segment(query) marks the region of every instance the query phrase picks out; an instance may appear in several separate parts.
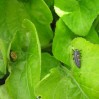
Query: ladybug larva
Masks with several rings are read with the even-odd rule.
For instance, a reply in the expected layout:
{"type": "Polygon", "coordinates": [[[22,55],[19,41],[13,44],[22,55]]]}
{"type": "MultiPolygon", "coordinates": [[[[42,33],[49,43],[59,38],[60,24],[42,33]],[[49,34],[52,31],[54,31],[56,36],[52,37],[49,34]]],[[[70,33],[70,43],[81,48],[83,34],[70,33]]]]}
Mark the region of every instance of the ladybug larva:
{"type": "Polygon", "coordinates": [[[81,54],[79,50],[78,49],[74,49],[76,50],[73,50],[73,59],[77,67],[80,68],[81,66],[81,54]]]}
{"type": "Polygon", "coordinates": [[[10,53],[10,57],[12,61],[16,61],[17,59],[17,53],[16,52],[11,50],[10,53]]]}

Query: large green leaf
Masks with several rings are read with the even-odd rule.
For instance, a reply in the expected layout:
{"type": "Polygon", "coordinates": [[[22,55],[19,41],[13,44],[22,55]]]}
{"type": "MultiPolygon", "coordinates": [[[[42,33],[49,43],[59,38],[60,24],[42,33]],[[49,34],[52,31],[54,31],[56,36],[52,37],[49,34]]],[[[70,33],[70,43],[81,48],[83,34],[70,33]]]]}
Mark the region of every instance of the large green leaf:
{"type": "Polygon", "coordinates": [[[63,0],[55,0],[55,10],[57,14],[61,17],[62,17],[63,20],[68,27],[76,34],[80,36],[85,36],[89,33],[88,32],[90,29],[94,20],[99,13],[99,0],[65,0],[67,1],[63,0]]]}
{"type": "Polygon", "coordinates": [[[0,40],[0,78],[1,78],[6,74],[7,64],[7,47],[5,43],[4,45],[4,41],[1,39],[0,40]]]}
{"type": "Polygon", "coordinates": [[[70,72],[65,68],[61,67],[57,67],[59,68],[55,68],[50,71],[52,72],[43,78],[45,79],[42,79],[36,88],[36,90],[35,91],[37,96],[41,96],[42,98],[43,99],[89,99],[80,87],[78,83],[76,81],[72,76],[70,72]]]}
{"type": "Polygon", "coordinates": [[[35,27],[32,22],[28,20],[24,20],[23,25],[23,31],[17,32],[11,44],[10,51],[11,51],[10,54],[13,53],[14,53],[14,57],[12,56],[13,57],[9,56],[12,58],[12,63],[9,59],[9,65],[10,75],[8,79],[7,79],[5,84],[8,92],[11,97],[11,99],[35,99],[34,90],[34,89],[36,85],[40,79],[40,73],[41,59],[40,50],[40,46],[37,33],[35,27]]]}
{"type": "Polygon", "coordinates": [[[44,0],[49,7],[49,8],[53,6],[54,4],[54,0],[49,0],[51,1],[47,0],[44,0]]]}
{"type": "MultiPolygon", "coordinates": [[[[55,57],[56,58],[62,62],[68,65],[69,67],[70,65],[70,47],[71,41],[75,38],[79,36],[72,34],[74,33],[70,31],[70,30],[65,24],[62,20],[61,17],[57,22],[55,32],[55,37],[54,35],[52,50],[55,57]]],[[[93,43],[98,44],[99,44],[99,39],[98,35],[93,26],[92,26],[87,36],[85,36],[86,39],[93,43]]]]}
{"type": "Polygon", "coordinates": [[[93,26],[92,27],[89,32],[87,36],[85,38],[89,41],[96,44],[99,44],[99,38],[98,34],[93,26]]]}
{"type": "Polygon", "coordinates": [[[47,45],[50,41],[52,38],[52,31],[50,27],[50,24],[52,20],[52,16],[50,11],[46,5],[43,0],[28,0],[27,2],[23,0],[0,0],[0,6],[1,4],[0,9],[0,38],[6,39],[4,40],[6,41],[4,42],[9,43],[12,38],[14,33],[16,33],[16,32],[21,30],[21,25],[23,20],[26,18],[30,19],[35,25],[37,29],[41,44],[42,47],[47,46],[47,45]]]}
{"type": "Polygon", "coordinates": [[[99,15],[98,15],[94,22],[94,26],[96,30],[98,33],[99,35],[99,15]]]}
{"type": "Polygon", "coordinates": [[[41,78],[42,78],[47,74],[49,73],[50,69],[56,67],[56,66],[60,66],[60,62],[54,58],[54,57],[47,53],[42,53],[42,54],[41,58],[42,56],[41,64],[42,62],[41,67],[41,78]]]}
{"type": "Polygon", "coordinates": [[[70,58],[70,52],[69,47],[71,43],[72,40],[75,36],[65,24],[60,18],[56,25],[55,36],[53,40],[53,45],[52,50],[55,57],[56,58],[62,62],[68,65],[70,65],[70,60],[69,62],[70,58]]]}
{"type": "Polygon", "coordinates": [[[0,99],[11,99],[7,92],[7,91],[4,85],[2,86],[0,86],[0,99]]]}
{"type": "Polygon", "coordinates": [[[52,21],[52,16],[51,12],[43,0],[32,0],[32,6],[30,3],[29,8],[30,8],[31,5],[31,9],[32,10],[28,9],[28,12],[29,10],[33,18],[32,19],[32,20],[35,25],[37,29],[38,34],[41,44],[42,48],[43,47],[47,46],[50,41],[52,40],[53,36],[52,31],[50,27],[50,25],[52,21]]]}
{"type": "Polygon", "coordinates": [[[73,40],[71,46],[72,50],[71,48],[71,58],[72,74],[76,80],[79,84],[81,88],[81,90],[82,88],[84,92],[88,95],[89,99],[99,99],[99,66],[98,62],[99,58],[99,45],[97,44],[89,43],[91,42],[87,41],[83,38],[77,38],[73,40]],[[73,54],[72,49],[75,49],[73,50],[77,49],[79,50],[81,54],[80,56],[81,68],[78,68],[75,61],[73,59],[74,55],[73,57],[72,52],[73,54]]]}
{"type": "MultiPolygon", "coordinates": [[[[98,62],[99,58],[99,45],[97,44],[90,43],[90,42],[85,40],[84,38],[78,37],[79,38],[76,38],[71,42],[70,51],[71,70],[69,72],[67,69],[63,68],[62,67],[57,69],[53,69],[50,74],[46,75],[40,82],[37,86],[35,91],[37,96],[41,96],[44,99],[78,99],[98,99],[99,97],[99,66],[98,62]],[[75,56],[74,58],[73,52],[76,48],[80,53],[80,55],[82,57],[75,56]],[[77,62],[81,61],[81,67],[79,68],[78,69],[77,62]],[[76,60],[81,59],[78,61],[76,60]]],[[[76,53],[75,55],[79,55],[79,54],[76,53]]]]}

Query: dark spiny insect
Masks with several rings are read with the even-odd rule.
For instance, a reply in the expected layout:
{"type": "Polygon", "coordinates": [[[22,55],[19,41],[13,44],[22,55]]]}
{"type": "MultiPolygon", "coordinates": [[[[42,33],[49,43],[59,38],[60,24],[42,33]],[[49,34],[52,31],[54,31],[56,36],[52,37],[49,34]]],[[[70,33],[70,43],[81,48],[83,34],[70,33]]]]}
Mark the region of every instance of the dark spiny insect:
{"type": "Polygon", "coordinates": [[[74,49],[76,50],[73,50],[73,59],[77,67],[80,68],[81,66],[81,54],[79,50],[78,49],[74,49]]]}
{"type": "Polygon", "coordinates": [[[17,59],[17,53],[16,52],[11,50],[10,53],[10,57],[12,61],[16,61],[17,59]]]}

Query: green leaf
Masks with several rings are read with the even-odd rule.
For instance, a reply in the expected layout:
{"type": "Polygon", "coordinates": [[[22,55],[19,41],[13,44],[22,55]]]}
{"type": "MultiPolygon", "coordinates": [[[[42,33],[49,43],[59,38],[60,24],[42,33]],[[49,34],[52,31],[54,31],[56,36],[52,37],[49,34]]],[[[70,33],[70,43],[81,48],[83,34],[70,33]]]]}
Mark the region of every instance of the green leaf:
{"type": "MultiPolygon", "coordinates": [[[[42,48],[43,47],[47,46],[50,41],[52,40],[53,36],[52,31],[50,25],[53,19],[52,20],[52,16],[51,12],[43,0],[32,0],[32,4],[31,9],[32,10],[28,9],[28,12],[29,10],[33,18],[32,19],[32,20],[35,25],[37,29],[38,34],[41,44],[42,48]]],[[[30,8],[31,3],[29,6],[30,8]]]]}
{"type": "Polygon", "coordinates": [[[47,0],[44,0],[45,2],[49,7],[49,8],[53,6],[54,4],[54,0],[49,0],[51,1],[47,0]]]}
{"type": "Polygon", "coordinates": [[[93,22],[99,13],[99,1],[97,0],[66,0],[68,1],[60,0],[55,0],[55,7],[54,5],[56,13],[62,18],[65,23],[71,30],[72,31],[76,34],[80,36],[86,36],[88,33],[91,27],[93,22]]]}
{"type": "Polygon", "coordinates": [[[21,25],[24,19],[26,19],[26,18],[31,20],[35,25],[37,29],[41,44],[42,47],[47,46],[50,41],[51,40],[53,35],[52,32],[51,27],[50,29],[50,24],[52,20],[52,16],[50,11],[46,5],[43,0],[39,0],[33,1],[35,0],[30,0],[26,2],[27,1],[17,0],[8,0],[10,1],[5,0],[1,0],[0,3],[1,7],[0,5],[0,37],[4,39],[6,43],[9,43],[12,39],[13,36],[16,32],[21,30],[21,25]]]}
{"type": "Polygon", "coordinates": [[[69,47],[71,43],[72,40],[75,36],[65,24],[60,18],[59,21],[57,21],[55,33],[55,38],[54,36],[53,43],[52,50],[55,57],[56,58],[62,62],[68,65],[70,65],[70,60],[69,62],[70,58],[70,54],[69,56],[70,52],[70,51],[69,47]]]}
{"type": "Polygon", "coordinates": [[[99,35],[99,14],[95,20],[93,26],[94,24],[95,29],[98,33],[99,35]]]}
{"type": "Polygon", "coordinates": [[[4,85],[2,86],[0,86],[0,99],[11,99],[8,94],[6,89],[4,85]]]}
{"type": "MultiPolygon", "coordinates": [[[[34,90],[34,89],[36,85],[40,79],[40,71],[41,61],[40,46],[38,37],[37,32],[33,23],[30,21],[26,19],[25,19],[23,23],[23,31],[19,32],[17,32],[13,41],[11,45],[10,52],[11,50],[10,55],[13,51],[14,55],[14,58],[12,55],[12,59],[15,58],[17,59],[13,61],[13,60],[9,62],[10,74],[9,78],[6,81],[6,87],[8,92],[11,97],[11,99],[35,99],[34,90]]],[[[11,58],[11,55],[10,56],[11,58]]]]}
{"type": "Polygon", "coordinates": [[[82,89],[81,89],[79,85],[76,81],[72,76],[69,71],[65,68],[61,67],[57,67],[59,68],[55,68],[50,71],[52,72],[43,78],[45,79],[42,79],[36,88],[36,90],[35,91],[37,96],[41,96],[42,98],[43,99],[89,99],[85,94],[82,89]]]}
{"type": "Polygon", "coordinates": [[[99,58],[99,45],[97,44],[89,43],[91,42],[87,41],[83,38],[76,38],[72,41],[71,48],[73,48],[74,49],[78,49],[80,51],[81,55],[80,59],[81,63],[81,68],[78,68],[75,63],[73,59],[74,56],[72,54],[72,49],[71,50],[71,61],[72,71],[71,69],[72,74],[76,80],[79,84],[81,88],[81,90],[82,88],[84,92],[88,95],[89,99],[98,99],[99,97],[99,66],[98,62],[99,58]]]}
{"type": "Polygon", "coordinates": [[[1,38],[0,40],[0,78],[1,78],[6,74],[7,62],[7,49],[6,45],[5,45],[3,40],[1,38]]]}
{"type": "MultiPolygon", "coordinates": [[[[53,38],[53,43],[52,50],[55,57],[57,59],[66,64],[70,67],[70,45],[72,40],[76,37],[78,36],[76,35],[74,35],[73,32],[70,31],[70,30],[65,24],[62,20],[61,17],[57,22],[56,27],[54,39],[53,38]]],[[[89,33],[85,38],[91,42],[97,44],[99,43],[99,39],[98,35],[93,26],[92,25],[91,31],[90,29],[89,33]]]]}
{"type": "Polygon", "coordinates": [[[55,67],[60,66],[60,62],[54,58],[54,57],[47,53],[42,53],[42,58],[41,63],[42,61],[41,68],[41,79],[47,74],[49,73],[50,69],[55,67]]]}
{"type": "Polygon", "coordinates": [[[85,38],[89,41],[95,44],[99,44],[99,38],[98,34],[93,26],[92,27],[89,32],[87,36],[85,38]]]}

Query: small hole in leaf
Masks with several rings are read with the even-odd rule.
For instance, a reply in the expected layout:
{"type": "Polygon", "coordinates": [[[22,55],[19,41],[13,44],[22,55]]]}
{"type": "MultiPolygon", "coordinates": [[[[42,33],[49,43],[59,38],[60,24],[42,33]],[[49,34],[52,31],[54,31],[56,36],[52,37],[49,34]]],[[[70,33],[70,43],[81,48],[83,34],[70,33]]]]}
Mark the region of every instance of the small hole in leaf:
{"type": "Polygon", "coordinates": [[[41,99],[41,96],[37,96],[36,99],[41,99]]]}

